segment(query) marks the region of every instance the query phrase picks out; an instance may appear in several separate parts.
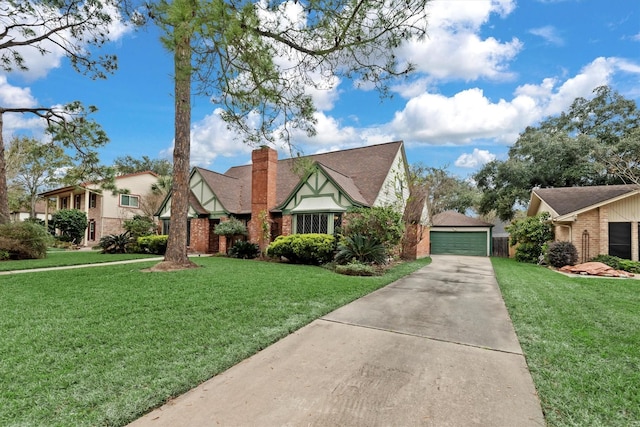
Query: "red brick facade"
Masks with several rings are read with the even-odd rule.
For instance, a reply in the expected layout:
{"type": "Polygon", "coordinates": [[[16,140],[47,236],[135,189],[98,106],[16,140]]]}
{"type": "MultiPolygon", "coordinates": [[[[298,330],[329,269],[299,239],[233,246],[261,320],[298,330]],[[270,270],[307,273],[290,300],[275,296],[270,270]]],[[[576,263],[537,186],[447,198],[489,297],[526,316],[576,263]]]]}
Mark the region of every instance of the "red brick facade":
{"type": "Polygon", "coordinates": [[[276,189],[278,152],[266,146],[252,152],[252,178],[251,201],[251,219],[248,224],[249,240],[258,244],[261,250],[265,250],[270,242],[264,239],[263,226],[264,221],[268,222],[267,226],[270,231],[271,227],[271,217],[270,212],[276,205],[276,189]]]}
{"type": "Polygon", "coordinates": [[[429,228],[419,224],[413,224],[407,226],[403,240],[402,247],[402,257],[409,260],[413,260],[426,257],[430,254],[430,237],[429,228]]]}

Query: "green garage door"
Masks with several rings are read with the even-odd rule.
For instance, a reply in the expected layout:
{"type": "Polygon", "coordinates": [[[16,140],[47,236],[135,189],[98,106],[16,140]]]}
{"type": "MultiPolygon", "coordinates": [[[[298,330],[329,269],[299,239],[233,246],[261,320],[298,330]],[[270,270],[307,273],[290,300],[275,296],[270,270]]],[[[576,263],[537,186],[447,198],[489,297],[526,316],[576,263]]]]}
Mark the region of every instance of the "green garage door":
{"type": "Polygon", "coordinates": [[[468,255],[477,256],[487,256],[487,232],[459,232],[431,231],[430,235],[431,243],[431,254],[443,254],[468,255]]]}

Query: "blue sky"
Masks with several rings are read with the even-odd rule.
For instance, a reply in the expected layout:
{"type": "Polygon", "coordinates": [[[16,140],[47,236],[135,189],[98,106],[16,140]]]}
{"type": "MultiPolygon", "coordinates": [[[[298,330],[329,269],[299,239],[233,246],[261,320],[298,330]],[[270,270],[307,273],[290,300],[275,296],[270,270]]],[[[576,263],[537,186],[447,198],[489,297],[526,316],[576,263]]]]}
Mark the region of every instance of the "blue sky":
{"type": "MultiPolygon", "coordinates": [[[[425,41],[409,43],[399,49],[398,56],[416,63],[417,71],[410,79],[393,85],[391,99],[380,99],[377,93],[354,88],[351,81],[343,80],[334,88],[315,95],[318,122],[316,138],[296,135],[293,142],[307,154],[404,139],[409,163],[421,162],[429,166],[446,167],[459,177],[467,177],[492,158],[504,159],[509,147],[527,126],[565,110],[576,97],[590,97],[594,87],[607,84],[629,99],[640,100],[640,2],[632,0],[435,0],[429,5],[429,36],[425,41]]],[[[27,56],[31,70],[26,73],[0,73],[0,106],[47,106],[79,100],[100,108],[96,118],[106,130],[111,142],[99,152],[105,165],[122,155],[170,158],[173,139],[172,56],[161,47],[158,33],[153,27],[135,31],[115,24],[108,50],[119,56],[119,70],[105,81],[95,81],[74,72],[66,60],[53,54],[43,58],[27,56]]],[[[223,172],[231,166],[249,163],[251,148],[234,139],[207,98],[194,96],[192,119],[192,164],[223,172]]],[[[36,136],[43,125],[32,117],[7,115],[4,126],[5,138],[18,133],[33,132],[36,136]]],[[[281,158],[290,156],[281,150],[281,158]]]]}

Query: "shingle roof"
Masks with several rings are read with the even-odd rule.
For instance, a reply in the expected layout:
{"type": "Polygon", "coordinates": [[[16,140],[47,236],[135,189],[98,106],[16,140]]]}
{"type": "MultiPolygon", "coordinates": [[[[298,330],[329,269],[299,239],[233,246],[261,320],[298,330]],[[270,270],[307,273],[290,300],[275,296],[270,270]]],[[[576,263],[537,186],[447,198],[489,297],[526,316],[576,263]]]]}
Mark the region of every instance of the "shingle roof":
{"type": "MultiPolygon", "coordinates": [[[[241,203],[244,198],[242,193],[246,186],[242,180],[205,169],[200,167],[194,168],[198,171],[208,185],[215,193],[218,199],[227,211],[235,213],[239,213],[243,211],[243,207],[241,203]]],[[[252,209],[251,208],[249,199],[248,210],[252,209]]]]}
{"type": "Polygon", "coordinates": [[[571,187],[534,189],[533,192],[537,197],[543,201],[560,216],[579,211],[586,208],[593,206],[638,190],[640,189],[639,185],[631,184],[626,185],[613,185],[582,187],[571,187]]]}
{"type": "Polygon", "coordinates": [[[456,211],[447,211],[434,215],[431,224],[435,227],[493,227],[493,224],[488,223],[479,219],[466,216],[456,211]]]}
{"type": "MultiPolygon", "coordinates": [[[[294,170],[295,162],[299,160],[319,163],[335,182],[355,201],[364,205],[372,206],[402,145],[401,141],[387,143],[319,154],[279,160],[277,164],[276,195],[276,206],[281,205],[287,198],[299,183],[301,178],[294,170]]],[[[199,169],[203,177],[229,212],[238,214],[251,212],[251,179],[252,165],[231,167],[224,174],[220,174],[200,168],[199,169]]]]}

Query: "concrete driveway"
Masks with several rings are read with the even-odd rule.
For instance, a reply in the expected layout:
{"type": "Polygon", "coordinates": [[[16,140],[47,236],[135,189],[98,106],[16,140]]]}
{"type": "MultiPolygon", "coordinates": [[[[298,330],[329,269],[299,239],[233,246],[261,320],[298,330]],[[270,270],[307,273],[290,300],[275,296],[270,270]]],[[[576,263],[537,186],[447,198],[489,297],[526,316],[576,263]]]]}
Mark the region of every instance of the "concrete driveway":
{"type": "Polygon", "coordinates": [[[490,260],[480,257],[434,256],[432,264],[419,271],[327,315],[134,422],[132,426],[486,426],[545,426],[544,420],[534,386],[496,282],[490,260]]]}

